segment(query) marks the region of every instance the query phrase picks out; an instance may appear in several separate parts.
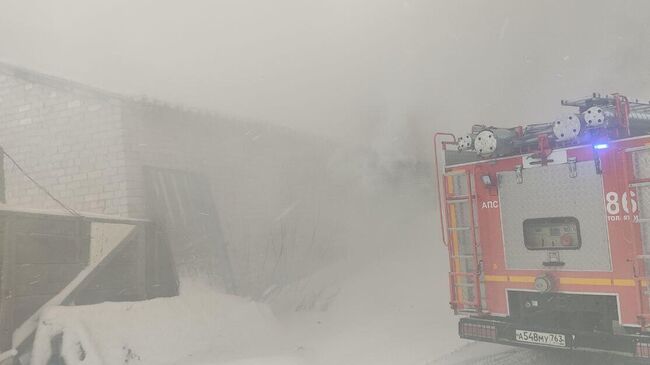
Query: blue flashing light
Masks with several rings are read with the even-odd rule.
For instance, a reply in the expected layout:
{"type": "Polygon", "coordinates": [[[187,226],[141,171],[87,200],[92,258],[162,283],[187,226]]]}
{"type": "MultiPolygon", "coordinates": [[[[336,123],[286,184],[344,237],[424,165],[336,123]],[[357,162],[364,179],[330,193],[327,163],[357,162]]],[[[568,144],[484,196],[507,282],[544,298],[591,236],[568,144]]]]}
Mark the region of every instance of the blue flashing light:
{"type": "Polygon", "coordinates": [[[593,146],[594,149],[599,150],[606,149],[608,148],[608,144],[597,144],[593,146]]]}

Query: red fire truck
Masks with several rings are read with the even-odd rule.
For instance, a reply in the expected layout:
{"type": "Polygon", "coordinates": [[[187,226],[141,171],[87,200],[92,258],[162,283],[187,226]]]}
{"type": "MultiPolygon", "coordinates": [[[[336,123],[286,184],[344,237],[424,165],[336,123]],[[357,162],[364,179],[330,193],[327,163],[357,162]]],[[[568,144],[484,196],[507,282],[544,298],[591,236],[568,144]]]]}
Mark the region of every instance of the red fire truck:
{"type": "Polygon", "coordinates": [[[595,95],[561,103],[571,108],[569,113],[551,122],[506,129],[476,124],[470,133],[459,138],[447,133],[437,133],[434,138],[443,241],[448,249],[450,264],[449,280],[452,310],[460,316],[459,333],[462,338],[513,345],[569,349],[597,350],[650,359],[650,104],[631,100],[619,94],[603,96],[595,95]]]}

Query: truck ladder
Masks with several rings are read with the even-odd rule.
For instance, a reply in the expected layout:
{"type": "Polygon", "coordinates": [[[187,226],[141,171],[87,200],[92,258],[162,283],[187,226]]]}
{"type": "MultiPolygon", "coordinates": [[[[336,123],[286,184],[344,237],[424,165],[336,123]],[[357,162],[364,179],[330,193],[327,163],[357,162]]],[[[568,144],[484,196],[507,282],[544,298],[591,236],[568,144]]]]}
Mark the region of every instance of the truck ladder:
{"type": "Polygon", "coordinates": [[[650,220],[650,165],[643,167],[643,157],[650,157],[650,148],[646,147],[632,148],[624,151],[623,173],[619,175],[627,182],[622,186],[628,191],[634,192],[637,203],[638,219],[630,219],[628,232],[632,235],[625,240],[632,246],[633,257],[634,279],[638,294],[638,319],[643,329],[647,328],[650,323],[650,220]],[[637,154],[646,154],[649,156],[641,156],[637,154]]]}
{"type": "Polygon", "coordinates": [[[455,312],[483,313],[482,300],[481,268],[480,247],[476,238],[475,196],[473,192],[472,174],[467,171],[462,172],[452,172],[443,176],[444,195],[443,194],[447,239],[446,243],[449,251],[450,265],[449,281],[450,285],[450,304],[455,312]]]}

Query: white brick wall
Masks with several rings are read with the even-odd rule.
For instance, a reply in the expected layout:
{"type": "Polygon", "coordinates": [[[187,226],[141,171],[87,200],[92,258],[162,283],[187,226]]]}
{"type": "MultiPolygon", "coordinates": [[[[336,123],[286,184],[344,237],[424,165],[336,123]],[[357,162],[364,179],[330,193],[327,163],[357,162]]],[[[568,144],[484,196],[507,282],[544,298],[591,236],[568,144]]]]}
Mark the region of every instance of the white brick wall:
{"type": "MultiPolygon", "coordinates": [[[[125,185],[119,185],[126,181],[125,171],[118,170],[118,166],[125,166],[124,139],[121,117],[121,101],[86,89],[67,86],[35,74],[31,75],[22,72],[0,67],[0,145],[17,160],[30,175],[68,205],[79,211],[129,216],[125,185]]],[[[6,195],[7,203],[13,206],[47,209],[61,209],[58,205],[26,179],[9,161],[5,161],[6,195]]]]}

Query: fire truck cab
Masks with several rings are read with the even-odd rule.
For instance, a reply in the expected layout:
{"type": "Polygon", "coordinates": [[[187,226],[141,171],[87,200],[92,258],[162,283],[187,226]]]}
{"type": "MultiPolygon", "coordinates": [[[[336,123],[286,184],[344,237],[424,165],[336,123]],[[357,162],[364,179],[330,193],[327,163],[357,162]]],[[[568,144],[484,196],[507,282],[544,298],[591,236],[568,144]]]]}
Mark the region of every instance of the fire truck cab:
{"type": "Polygon", "coordinates": [[[470,133],[459,138],[447,133],[437,133],[434,138],[442,236],[449,253],[450,270],[449,279],[451,308],[460,316],[459,333],[462,338],[513,345],[568,349],[596,350],[650,359],[650,104],[632,101],[619,94],[603,96],[596,94],[561,104],[573,108],[571,112],[551,122],[512,128],[500,128],[476,124],[470,133]]]}

